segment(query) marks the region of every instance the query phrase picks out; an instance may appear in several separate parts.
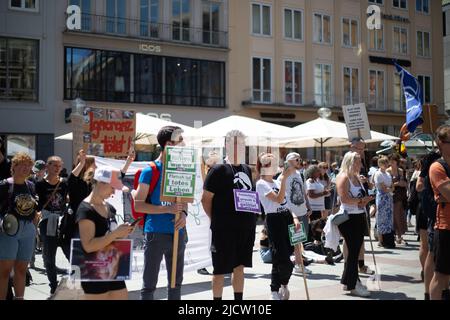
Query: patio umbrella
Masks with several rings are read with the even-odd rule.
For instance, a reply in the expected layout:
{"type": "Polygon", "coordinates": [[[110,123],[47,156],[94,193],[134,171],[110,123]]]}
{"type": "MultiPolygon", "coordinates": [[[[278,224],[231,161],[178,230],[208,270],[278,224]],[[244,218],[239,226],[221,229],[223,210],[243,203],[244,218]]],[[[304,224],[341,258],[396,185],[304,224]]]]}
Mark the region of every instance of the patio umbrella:
{"type": "Polygon", "coordinates": [[[205,126],[199,129],[197,133],[202,137],[205,145],[208,144],[218,146],[223,146],[225,137],[227,133],[233,130],[240,130],[246,137],[246,145],[251,146],[279,146],[279,142],[283,139],[287,139],[295,137],[291,128],[242,116],[233,115],[216,121],[205,126]]]}
{"type": "MultiPolygon", "coordinates": [[[[350,145],[348,138],[347,128],[345,123],[330,120],[322,118],[318,118],[293,128],[292,130],[296,137],[295,139],[287,139],[281,142],[281,146],[288,148],[298,148],[321,147],[321,155],[323,155],[323,147],[337,147],[350,145]]],[[[388,140],[397,140],[399,137],[392,136],[374,131],[371,131],[371,135],[372,139],[364,141],[370,143],[388,140]]]]}

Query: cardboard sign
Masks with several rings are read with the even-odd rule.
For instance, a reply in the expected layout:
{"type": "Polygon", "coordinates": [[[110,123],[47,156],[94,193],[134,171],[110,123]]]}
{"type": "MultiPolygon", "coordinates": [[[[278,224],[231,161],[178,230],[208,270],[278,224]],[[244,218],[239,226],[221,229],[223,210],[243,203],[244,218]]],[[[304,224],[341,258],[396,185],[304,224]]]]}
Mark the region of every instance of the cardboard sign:
{"type": "Polygon", "coordinates": [[[73,275],[77,280],[86,281],[117,281],[130,280],[132,272],[133,240],[127,239],[115,240],[103,249],[93,253],[87,253],[82,249],[81,239],[72,239],[71,246],[71,254],[70,259],[71,267],[71,271],[74,271],[73,275]]]}
{"type": "Polygon", "coordinates": [[[243,190],[234,189],[234,199],[235,207],[236,211],[254,213],[259,214],[261,213],[259,197],[258,193],[253,191],[243,190]]]}
{"type": "Polygon", "coordinates": [[[306,233],[305,231],[305,227],[303,223],[304,222],[300,222],[300,228],[296,233],[295,228],[295,226],[296,225],[292,224],[288,226],[289,232],[289,237],[291,245],[294,246],[301,243],[306,241],[307,239],[306,233]]]}
{"type": "Polygon", "coordinates": [[[75,115],[71,118],[76,121],[73,124],[74,142],[74,152],[76,153],[80,148],[75,149],[75,145],[79,146],[81,138],[83,148],[88,155],[100,156],[111,158],[126,158],[128,151],[131,146],[135,136],[136,128],[136,115],[134,111],[117,109],[109,109],[85,107],[82,116],[75,115]],[[82,119],[80,124],[79,116],[82,119]],[[80,131],[82,136],[80,139],[80,131]]]}
{"type": "Polygon", "coordinates": [[[359,103],[361,104],[343,106],[342,108],[347,128],[349,142],[355,138],[361,138],[365,140],[371,139],[370,125],[369,124],[366,108],[364,103],[359,103]]]}
{"type": "Polygon", "coordinates": [[[83,139],[83,116],[74,114],[72,114],[71,117],[72,130],[73,134],[72,147],[73,157],[74,163],[79,151],[79,150],[84,148],[83,139]]]}
{"type": "Polygon", "coordinates": [[[177,197],[182,199],[185,202],[192,202],[195,194],[195,185],[197,165],[197,149],[186,147],[175,147],[167,146],[165,150],[163,177],[162,184],[161,201],[174,201],[177,197]]]}

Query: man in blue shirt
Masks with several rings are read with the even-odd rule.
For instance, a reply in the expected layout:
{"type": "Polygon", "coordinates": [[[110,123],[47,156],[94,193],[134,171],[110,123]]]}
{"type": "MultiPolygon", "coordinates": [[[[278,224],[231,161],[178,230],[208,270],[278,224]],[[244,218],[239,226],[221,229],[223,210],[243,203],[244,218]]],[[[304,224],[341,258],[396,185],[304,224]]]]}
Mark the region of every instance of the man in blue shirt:
{"type": "Polygon", "coordinates": [[[144,228],[145,235],[144,248],[144,262],[143,285],[141,292],[141,300],[153,300],[158,278],[161,262],[164,255],[168,279],[168,300],[181,300],[181,286],[183,278],[184,256],[186,241],[186,233],[184,229],[186,222],[187,205],[179,203],[161,202],[160,197],[163,168],[162,160],[164,155],[166,146],[182,146],[183,142],[182,132],[181,128],[173,126],[166,126],[161,129],[157,136],[158,142],[162,149],[160,156],[155,161],[156,166],[160,174],[158,181],[152,193],[149,195],[149,190],[153,172],[150,166],[143,170],[139,179],[139,184],[135,196],[135,207],[136,211],[146,213],[144,228]],[[172,265],[172,259],[174,232],[175,227],[179,232],[179,238],[176,273],[176,285],[174,289],[170,288],[170,284],[172,265]],[[178,221],[174,221],[176,213],[180,213],[178,221]]]}

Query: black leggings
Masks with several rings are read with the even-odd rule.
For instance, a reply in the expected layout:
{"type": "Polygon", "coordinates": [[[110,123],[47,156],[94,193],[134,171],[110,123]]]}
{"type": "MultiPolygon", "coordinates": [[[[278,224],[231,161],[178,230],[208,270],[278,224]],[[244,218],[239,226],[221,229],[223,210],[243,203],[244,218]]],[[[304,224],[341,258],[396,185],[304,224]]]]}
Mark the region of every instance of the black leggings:
{"type": "Polygon", "coordinates": [[[287,285],[292,274],[293,266],[294,266],[289,257],[294,253],[294,248],[290,243],[288,229],[288,225],[293,224],[292,214],[288,211],[284,212],[267,214],[266,220],[269,240],[272,248],[272,264],[271,283],[270,287],[272,292],[276,291],[277,293],[281,286],[282,285],[287,285]]]}
{"type": "Polygon", "coordinates": [[[342,276],[341,283],[347,286],[347,290],[352,290],[355,288],[358,277],[358,259],[361,247],[364,240],[364,232],[366,228],[365,213],[360,214],[349,214],[350,219],[338,226],[339,230],[345,241],[348,251],[348,255],[346,259],[342,276]]]}

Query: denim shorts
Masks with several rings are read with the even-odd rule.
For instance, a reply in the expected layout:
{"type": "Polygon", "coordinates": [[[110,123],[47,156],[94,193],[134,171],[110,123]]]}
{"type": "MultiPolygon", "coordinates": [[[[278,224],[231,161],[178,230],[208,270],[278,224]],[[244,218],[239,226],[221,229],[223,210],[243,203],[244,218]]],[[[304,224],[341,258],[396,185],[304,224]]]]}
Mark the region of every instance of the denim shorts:
{"type": "Polygon", "coordinates": [[[9,236],[1,232],[0,233],[0,260],[13,260],[17,261],[30,262],[35,246],[36,228],[32,221],[19,220],[19,228],[18,233],[14,236],[9,236]]]}

